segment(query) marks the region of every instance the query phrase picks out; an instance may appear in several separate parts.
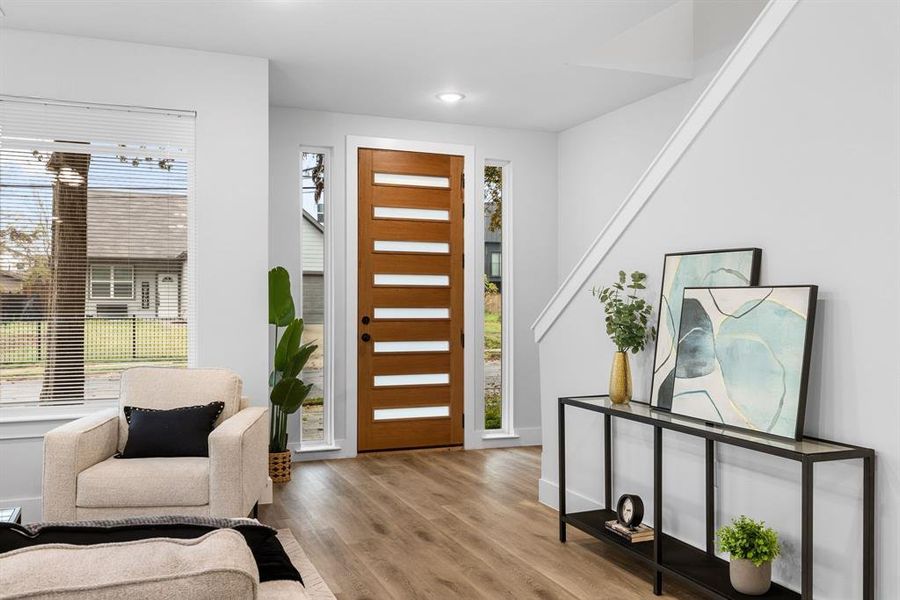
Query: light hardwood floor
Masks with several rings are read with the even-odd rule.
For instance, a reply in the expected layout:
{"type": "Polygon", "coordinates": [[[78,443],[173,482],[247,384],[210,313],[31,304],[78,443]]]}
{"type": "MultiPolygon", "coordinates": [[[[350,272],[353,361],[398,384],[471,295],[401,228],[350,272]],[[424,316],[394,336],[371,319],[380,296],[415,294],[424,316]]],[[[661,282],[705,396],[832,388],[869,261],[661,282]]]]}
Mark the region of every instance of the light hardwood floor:
{"type": "MultiPolygon", "coordinates": [[[[276,487],[274,504],[261,507],[260,520],[276,527],[290,527],[339,599],[530,599],[586,599],[627,600],[657,598],[652,595],[650,570],[640,567],[621,552],[570,527],[567,545],[559,543],[557,513],[536,500],[540,467],[540,447],[475,451],[446,450],[371,454],[351,459],[294,464],[294,481],[276,487]]],[[[687,599],[699,597],[666,581],[666,597],[687,599]]]]}

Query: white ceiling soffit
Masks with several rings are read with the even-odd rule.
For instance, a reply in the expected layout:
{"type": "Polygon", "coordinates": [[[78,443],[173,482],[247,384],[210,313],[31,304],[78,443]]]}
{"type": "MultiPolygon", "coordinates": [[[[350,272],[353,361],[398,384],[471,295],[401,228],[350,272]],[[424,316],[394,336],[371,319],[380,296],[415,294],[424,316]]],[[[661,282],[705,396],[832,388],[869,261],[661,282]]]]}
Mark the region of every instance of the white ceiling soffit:
{"type": "Polygon", "coordinates": [[[694,47],[693,40],[694,0],[681,0],[612,38],[586,57],[572,62],[579,66],[612,69],[681,78],[686,80],[693,76],[694,47]]]}
{"type": "MultiPolygon", "coordinates": [[[[268,58],[270,62],[269,87],[271,105],[445,122],[559,131],[681,83],[691,73],[684,40],[691,38],[690,1],[662,0],[428,0],[259,1],[255,0],[0,0],[5,15],[1,27],[268,58]],[[465,100],[450,106],[439,102],[434,95],[445,90],[466,93],[465,100]]],[[[729,12],[731,0],[710,0],[729,12]]]]}

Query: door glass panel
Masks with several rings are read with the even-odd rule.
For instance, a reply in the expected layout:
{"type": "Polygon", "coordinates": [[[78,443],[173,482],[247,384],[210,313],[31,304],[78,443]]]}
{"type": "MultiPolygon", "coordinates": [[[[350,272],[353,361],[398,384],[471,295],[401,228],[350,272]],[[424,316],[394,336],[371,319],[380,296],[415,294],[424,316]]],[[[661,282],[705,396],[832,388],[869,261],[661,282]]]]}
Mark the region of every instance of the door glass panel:
{"type": "Polygon", "coordinates": [[[428,275],[406,274],[374,274],[374,284],[388,286],[441,286],[445,287],[449,285],[449,276],[445,275],[428,275]]]}
{"type": "Polygon", "coordinates": [[[374,206],[374,218],[412,219],[416,220],[445,221],[449,221],[449,211],[445,210],[423,209],[395,207],[386,207],[374,206]]]}
{"type": "Polygon", "coordinates": [[[420,242],[398,241],[388,241],[376,240],[374,243],[374,250],[384,252],[428,253],[439,254],[445,254],[449,253],[449,244],[438,242],[420,242]]]}
{"type": "Polygon", "coordinates": [[[449,373],[434,373],[432,374],[417,374],[395,375],[378,375],[374,376],[374,387],[395,386],[424,385],[440,385],[449,383],[449,373]]]}
{"type": "Polygon", "coordinates": [[[450,188],[450,182],[448,177],[444,177],[413,175],[408,175],[385,173],[374,173],[374,183],[377,185],[394,185],[424,187],[445,188],[450,188]]]}
{"type": "Polygon", "coordinates": [[[373,410],[373,418],[377,421],[381,420],[402,419],[427,418],[442,417],[449,417],[449,406],[432,406],[430,407],[417,407],[399,408],[377,409],[373,410]]]}
{"type": "Polygon", "coordinates": [[[374,310],[374,319],[449,319],[449,308],[376,308],[374,310]]]}
{"type": "Polygon", "coordinates": [[[449,351],[449,341],[392,341],[388,342],[374,342],[374,353],[380,353],[422,352],[444,352],[449,351]]]}

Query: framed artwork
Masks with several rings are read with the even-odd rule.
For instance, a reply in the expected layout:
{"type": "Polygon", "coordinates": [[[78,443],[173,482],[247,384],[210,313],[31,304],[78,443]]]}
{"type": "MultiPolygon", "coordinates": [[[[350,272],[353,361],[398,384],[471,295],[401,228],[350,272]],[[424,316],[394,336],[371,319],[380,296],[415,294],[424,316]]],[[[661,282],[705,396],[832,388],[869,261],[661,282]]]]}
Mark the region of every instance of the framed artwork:
{"type": "Polygon", "coordinates": [[[743,287],[688,287],[684,289],[673,388],[671,412],[734,428],[748,429],[780,437],[796,439],[802,437],[817,295],[817,286],[797,286],[743,287]]]}
{"type": "Polygon", "coordinates": [[[731,249],[673,253],[665,254],[660,299],[658,309],[659,313],[652,379],[650,405],[661,410],[670,410],[672,405],[672,391],[675,375],[675,362],[679,337],[682,298],[685,287],[712,286],[752,286],[758,284],[762,250],[757,248],[731,249]]]}

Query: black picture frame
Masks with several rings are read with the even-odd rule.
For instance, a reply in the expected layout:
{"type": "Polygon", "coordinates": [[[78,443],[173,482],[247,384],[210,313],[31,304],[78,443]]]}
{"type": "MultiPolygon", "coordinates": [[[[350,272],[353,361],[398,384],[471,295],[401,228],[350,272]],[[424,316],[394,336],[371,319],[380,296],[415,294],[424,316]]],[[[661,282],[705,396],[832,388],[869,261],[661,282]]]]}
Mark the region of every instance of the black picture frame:
{"type": "MultiPolygon", "coordinates": [[[[656,401],[657,397],[656,389],[657,373],[659,365],[659,335],[664,314],[663,305],[665,298],[666,267],[671,258],[677,257],[729,253],[751,253],[751,261],[749,277],[749,286],[756,286],[759,282],[763,249],[755,247],[742,247],[738,248],[699,250],[666,253],[664,256],[660,282],[660,296],[657,308],[657,338],[654,345],[653,365],[651,373],[650,401],[631,400],[650,405],[652,409],[669,413],[669,406],[659,406],[656,401]]],[[[680,325],[681,314],[670,316],[680,325]]]]}
{"type": "Polygon", "coordinates": [[[804,333],[803,353],[798,391],[797,413],[793,436],[787,436],[751,428],[739,426],[727,423],[711,421],[673,410],[666,411],[672,415],[697,421],[712,426],[719,427],[733,431],[748,431],[771,438],[798,441],[802,439],[804,430],[812,349],[814,334],[818,292],[818,286],[811,284],[780,284],[782,285],[746,286],[685,286],[683,295],[687,294],[688,290],[706,290],[737,289],[758,290],[795,288],[805,288],[809,289],[807,302],[806,325],[804,333]]]}

